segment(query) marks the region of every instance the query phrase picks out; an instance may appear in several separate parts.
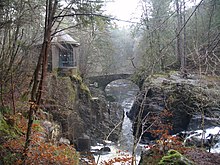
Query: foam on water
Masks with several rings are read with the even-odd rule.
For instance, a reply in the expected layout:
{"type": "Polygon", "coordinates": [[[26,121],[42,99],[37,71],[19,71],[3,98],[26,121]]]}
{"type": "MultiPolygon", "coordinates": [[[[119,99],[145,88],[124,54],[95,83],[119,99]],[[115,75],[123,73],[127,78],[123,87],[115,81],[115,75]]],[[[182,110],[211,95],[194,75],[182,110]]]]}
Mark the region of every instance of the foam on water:
{"type": "MultiPolygon", "coordinates": [[[[214,135],[219,135],[220,137],[220,127],[213,127],[209,128],[204,130],[206,131],[200,130],[195,130],[194,133],[187,137],[185,140],[186,142],[186,140],[192,138],[190,137],[195,137],[199,139],[206,138],[204,139],[209,139],[209,136],[210,134],[216,136],[214,135]]],[[[220,139],[218,136],[218,142],[211,148],[210,152],[213,153],[220,153],[220,139]]]]}
{"type": "MultiPolygon", "coordinates": [[[[98,161],[98,165],[100,165],[104,163],[105,161],[107,162],[116,158],[131,158],[132,156],[132,155],[129,151],[125,151],[120,149],[119,150],[120,146],[114,145],[105,145],[106,146],[105,147],[109,147],[111,150],[111,152],[106,152],[99,155],[94,155],[96,164],[98,161]]],[[[96,146],[92,146],[92,151],[97,149],[99,150],[103,147],[104,147],[104,145],[103,144],[100,144],[96,146]]],[[[136,159],[137,164],[140,160],[140,156],[137,156],[136,159]]],[[[121,165],[121,163],[114,163],[114,165],[121,165]]],[[[123,165],[129,165],[129,162],[125,162],[125,164],[123,165]]]]}

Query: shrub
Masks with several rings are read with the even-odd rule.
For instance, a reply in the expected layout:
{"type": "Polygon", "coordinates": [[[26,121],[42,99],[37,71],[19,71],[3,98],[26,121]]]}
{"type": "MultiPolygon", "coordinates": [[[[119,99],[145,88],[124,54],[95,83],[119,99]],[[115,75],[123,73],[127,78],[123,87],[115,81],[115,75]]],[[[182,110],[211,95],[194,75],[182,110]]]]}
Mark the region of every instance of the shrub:
{"type": "MultiPolygon", "coordinates": [[[[31,141],[29,149],[26,154],[27,156],[25,164],[32,164],[36,165],[40,164],[45,165],[51,164],[56,165],[57,164],[67,165],[72,164],[77,165],[78,163],[79,156],[75,149],[74,150],[74,146],[64,145],[66,144],[58,145],[57,145],[50,143],[45,142],[45,140],[43,136],[44,130],[41,126],[39,121],[35,121],[32,127],[33,129],[31,137],[31,141]]],[[[19,131],[20,132],[14,139],[13,137],[4,142],[1,147],[0,156],[1,160],[5,164],[18,164],[16,165],[22,164],[22,157],[24,148],[25,140],[25,132],[27,128],[27,121],[23,116],[17,115],[16,117],[15,115],[16,121],[16,125],[15,123],[14,129],[19,131]]]]}

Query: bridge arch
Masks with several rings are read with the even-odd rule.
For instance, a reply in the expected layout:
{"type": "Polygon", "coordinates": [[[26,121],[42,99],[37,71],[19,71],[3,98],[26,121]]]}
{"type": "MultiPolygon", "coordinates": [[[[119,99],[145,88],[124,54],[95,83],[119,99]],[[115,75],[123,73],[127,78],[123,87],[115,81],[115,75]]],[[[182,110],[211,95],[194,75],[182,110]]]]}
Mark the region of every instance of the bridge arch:
{"type": "Polygon", "coordinates": [[[105,92],[107,100],[111,102],[112,101],[116,101],[120,103],[122,103],[127,100],[129,103],[128,99],[129,100],[135,96],[140,90],[140,89],[133,81],[126,79],[120,79],[113,81],[108,84],[105,89],[105,92]]]}
{"type": "MultiPolygon", "coordinates": [[[[132,74],[113,74],[109,75],[105,75],[97,76],[89,77],[87,78],[89,82],[90,85],[93,85],[103,90],[104,91],[107,85],[114,81],[122,79],[124,79],[132,81],[131,76],[132,78],[132,74]]],[[[137,83],[136,85],[138,85],[137,83]]]]}

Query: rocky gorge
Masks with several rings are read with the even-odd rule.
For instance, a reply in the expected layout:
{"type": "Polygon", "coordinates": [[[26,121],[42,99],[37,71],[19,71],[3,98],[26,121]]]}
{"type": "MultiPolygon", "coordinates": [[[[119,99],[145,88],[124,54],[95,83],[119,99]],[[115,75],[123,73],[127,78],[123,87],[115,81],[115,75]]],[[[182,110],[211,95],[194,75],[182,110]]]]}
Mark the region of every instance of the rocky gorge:
{"type": "MultiPolygon", "coordinates": [[[[54,144],[58,146],[63,143],[68,144],[73,144],[77,151],[82,151],[78,160],[86,164],[88,155],[83,155],[84,151],[91,154],[91,162],[98,164],[110,160],[124,159],[125,155],[129,155],[127,160],[133,156],[132,151],[135,145],[135,138],[141,137],[141,145],[138,144],[138,148],[134,153],[138,163],[142,151],[141,163],[150,162],[153,155],[161,156],[158,161],[166,161],[169,156],[165,154],[171,153],[171,157],[178,155],[182,158],[186,156],[188,160],[198,161],[197,156],[208,158],[210,156],[217,158],[218,154],[209,155],[210,153],[195,149],[191,149],[185,152],[185,147],[190,146],[204,147],[212,152],[219,152],[219,134],[220,130],[219,125],[219,78],[212,76],[189,75],[183,78],[179,72],[173,72],[150,75],[146,78],[141,89],[130,80],[120,80],[112,82],[107,86],[105,91],[101,90],[97,87],[86,85],[80,76],[76,74],[69,76],[59,76],[52,73],[48,76],[46,90],[39,110],[35,115],[35,126],[39,124],[43,131],[39,134],[44,143],[54,144]],[[174,135],[183,138],[181,143],[168,144],[166,138],[161,141],[161,137],[169,138],[168,134],[174,135]],[[150,147],[159,145],[159,150],[155,150],[150,147]],[[176,150],[176,151],[169,152],[169,148],[176,150]],[[97,147],[93,153],[93,147],[97,147]],[[167,156],[163,159],[162,160],[162,156],[167,156]],[[202,143],[200,139],[204,139],[202,143]],[[184,152],[180,151],[184,148],[184,152]],[[215,134],[212,133],[215,129],[215,134]]],[[[25,114],[23,111],[23,116],[17,116],[19,122],[21,117],[25,121],[25,114]]],[[[4,117],[9,122],[10,118],[4,115],[4,117]]]]}
{"type": "MultiPolygon", "coordinates": [[[[172,114],[168,117],[163,117],[160,122],[164,124],[171,124],[173,128],[169,128],[170,134],[175,134],[184,131],[207,128],[211,126],[217,126],[219,122],[220,107],[219,92],[219,82],[218,78],[210,76],[206,76],[190,75],[186,78],[182,78],[180,73],[176,72],[173,72],[165,74],[159,74],[150,76],[145,80],[142,91],[138,94],[137,98],[130,111],[127,115],[133,121],[134,125],[134,135],[137,128],[137,116],[139,115],[143,119],[150,114],[158,115],[164,110],[168,111],[172,114]]],[[[146,131],[143,136],[146,140],[153,140],[154,138],[150,132],[151,131],[146,131]]],[[[160,129],[155,125],[150,125],[153,123],[148,123],[145,127],[151,126],[152,129],[160,129]]]]}
{"type": "MultiPolygon", "coordinates": [[[[153,130],[166,130],[173,135],[185,131],[194,131],[199,129],[204,130],[211,127],[218,126],[219,122],[219,82],[218,77],[209,76],[189,75],[185,78],[178,72],[172,72],[152,75],[147,77],[144,82],[142,88],[138,93],[130,111],[126,111],[127,115],[133,123],[133,136],[139,136],[143,133],[141,143],[149,144],[153,140],[160,138],[160,135],[155,136],[153,130]],[[143,122],[145,120],[143,128],[143,123],[138,123],[138,115],[143,122]],[[162,115],[165,109],[168,113],[166,115],[162,115]],[[149,131],[141,132],[144,128],[149,131]]],[[[115,102],[115,97],[117,101],[119,96],[117,93],[119,91],[120,85],[116,87],[116,95],[107,95],[104,91],[92,86],[88,88],[83,82],[81,78],[76,76],[70,77],[62,77],[50,76],[48,83],[48,95],[45,99],[45,110],[53,115],[53,120],[60,124],[62,128],[58,138],[63,137],[69,139],[70,143],[75,143],[79,151],[85,149],[78,146],[80,139],[88,139],[93,146],[104,141],[102,140],[109,140],[115,142],[119,141],[122,127],[122,123],[124,116],[123,110],[119,103],[115,102]],[[59,85],[59,90],[57,90],[59,85]]],[[[200,141],[194,141],[191,145],[200,144],[200,141]]]]}
{"type": "Polygon", "coordinates": [[[77,146],[80,139],[87,139],[88,146],[85,150],[88,150],[90,145],[94,145],[98,142],[105,140],[117,141],[121,130],[121,124],[115,129],[116,125],[122,121],[124,116],[123,111],[120,106],[116,103],[108,103],[105,98],[104,92],[96,88],[91,87],[90,89],[84,84],[80,76],[70,76],[61,77],[52,75],[48,77],[47,94],[44,99],[44,105],[43,109],[47,112],[51,114],[54,121],[60,125],[61,129],[57,139],[63,137],[69,140],[71,144],[75,144],[79,150],[84,150],[84,149],[77,146]],[[112,132],[113,128],[115,130],[112,132]]]}

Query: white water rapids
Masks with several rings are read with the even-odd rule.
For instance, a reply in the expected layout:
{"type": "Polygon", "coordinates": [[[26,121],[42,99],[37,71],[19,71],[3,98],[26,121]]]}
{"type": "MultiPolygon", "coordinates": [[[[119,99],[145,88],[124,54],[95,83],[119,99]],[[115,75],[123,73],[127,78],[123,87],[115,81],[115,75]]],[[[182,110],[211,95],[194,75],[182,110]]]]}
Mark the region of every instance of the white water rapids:
{"type": "MultiPolygon", "coordinates": [[[[104,161],[108,161],[115,158],[126,157],[131,157],[131,155],[133,144],[132,123],[128,117],[126,116],[126,112],[128,112],[131,108],[134,101],[136,95],[139,90],[137,86],[130,82],[125,80],[119,80],[113,82],[107,86],[106,91],[107,95],[110,95],[116,97],[116,101],[120,104],[121,104],[124,110],[125,116],[123,121],[121,134],[118,142],[117,143],[107,142],[106,146],[110,148],[112,152],[107,152],[103,154],[99,155],[95,155],[95,159],[98,163],[99,165],[103,164],[104,161]]],[[[206,133],[205,138],[209,134],[216,134],[220,131],[220,127],[214,127],[206,129],[206,133]]],[[[211,150],[211,152],[216,153],[220,153],[220,140],[211,150]]],[[[137,159],[137,164],[139,163],[140,157],[141,149],[145,148],[140,145],[139,146],[136,153],[137,159]]],[[[102,144],[97,144],[97,146],[92,146],[91,150],[93,151],[94,150],[103,148],[105,146],[102,144]]],[[[120,165],[122,164],[115,163],[112,165],[120,165]]],[[[201,130],[195,130],[195,132],[201,132],[201,130]]],[[[123,165],[130,165],[129,161],[128,163],[123,165]]]]}
{"type": "MultiPolygon", "coordinates": [[[[121,134],[119,140],[117,144],[109,142],[109,143],[105,145],[111,149],[111,152],[106,153],[101,155],[95,155],[96,163],[98,160],[98,164],[102,164],[102,162],[107,161],[111,159],[118,158],[131,157],[132,150],[133,144],[132,123],[128,117],[127,118],[126,113],[130,110],[135,99],[135,97],[139,89],[136,85],[129,81],[125,80],[119,80],[113,82],[106,87],[106,91],[107,95],[110,95],[116,98],[116,100],[123,108],[125,116],[123,121],[121,134]]],[[[103,144],[99,144],[96,146],[92,146],[92,150],[99,149],[103,148],[103,144]]],[[[137,153],[137,162],[139,162],[140,158],[140,153],[137,153]]],[[[114,165],[116,165],[119,163],[114,163],[114,165]]],[[[128,162],[127,165],[129,164],[128,162]]]]}

